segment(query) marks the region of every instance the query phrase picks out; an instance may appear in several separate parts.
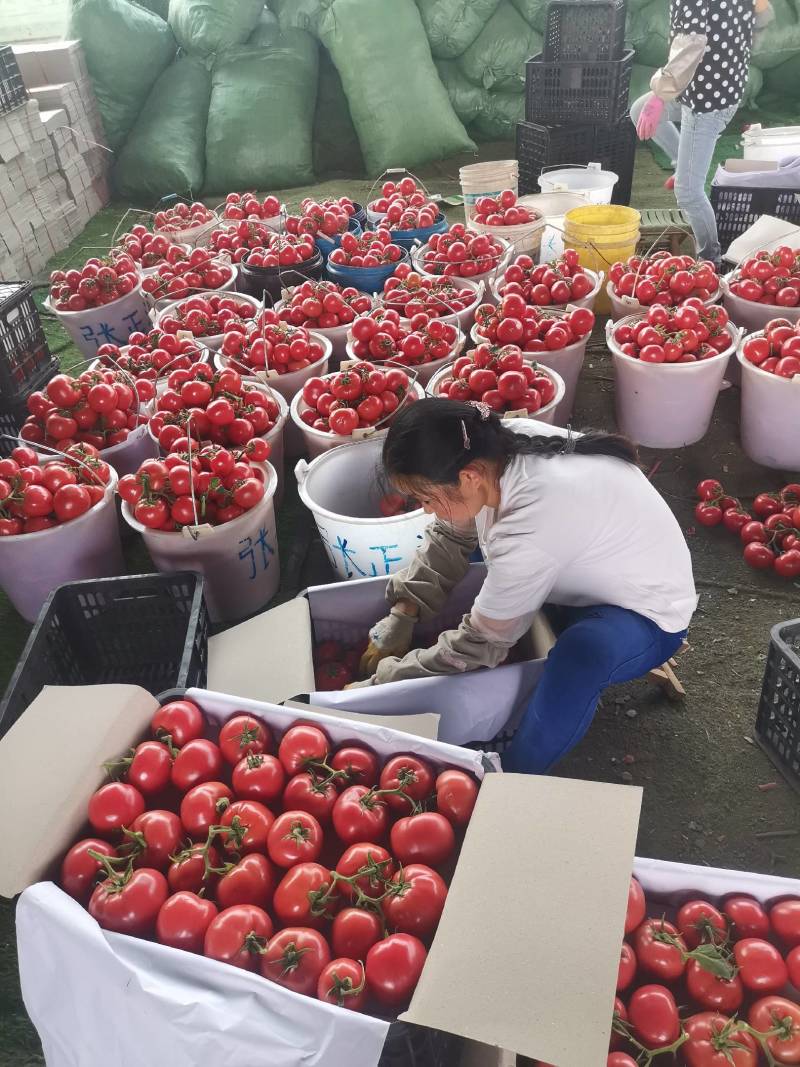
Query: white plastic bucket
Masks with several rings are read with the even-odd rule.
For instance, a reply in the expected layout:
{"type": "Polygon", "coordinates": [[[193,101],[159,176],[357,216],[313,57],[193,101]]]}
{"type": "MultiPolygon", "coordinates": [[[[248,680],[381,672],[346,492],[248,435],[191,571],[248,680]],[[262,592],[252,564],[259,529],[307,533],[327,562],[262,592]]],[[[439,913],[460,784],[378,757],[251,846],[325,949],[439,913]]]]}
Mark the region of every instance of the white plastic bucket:
{"type": "Polygon", "coordinates": [[[273,465],[259,464],[264,474],[266,490],[264,498],[257,506],[229,523],[216,527],[198,527],[196,541],[188,530],[172,532],[150,530],[135,520],[129,505],[122,501],[122,513],[126,522],[141,535],[153,562],[159,571],[187,570],[201,573],[205,581],[205,597],[212,622],[231,622],[249,616],[263,608],[277,592],[280,582],[280,572],[274,501],[277,484],[277,475],[273,465]]]}
{"type": "Polygon", "coordinates": [[[800,307],[783,307],[745,300],[730,291],[730,284],[737,280],[737,272],[732,272],[721,279],[723,294],[723,304],[733,322],[744,329],[748,333],[762,331],[769,322],[776,318],[784,318],[793,323],[800,322],[800,307]]]}
{"type": "MultiPolygon", "coordinates": [[[[290,409],[291,418],[297,431],[302,435],[303,449],[313,459],[328,451],[354,442],[353,437],[345,437],[314,429],[303,422],[300,416],[300,411],[306,407],[300,390],[293,398],[290,409]]],[[[360,440],[381,440],[388,434],[389,424],[382,428],[368,430],[360,440]]],[[[416,381],[412,386],[418,400],[424,397],[426,390],[416,381]]]]}
{"type": "MultiPolygon", "coordinates": [[[[230,277],[218,289],[191,291],[177,301],[171,296],[154,299],[145,293],[145,297],[149,306],[158,314],[174,305],[188,299],[193,296],[205,296],[224,293],[234,293],[239,272],[237,265],[231,262],[225,261],[225,265],[230,267],[232,272],[230,277]]],[[[261,306],[259,301],[256,306],[261,306]]]]}
{"type": "MultiPolygon", "coordinates": [[[[613,337],[613,324],[610,320],[607,324],[607,342],[614,362],[616,418],[619,429],[640,445],[653,448],[676,448],[696,443],[706,435],[731,352],[735,351],[739,335],[735,327],[727,327],[731,340],[729,348],[715,356],[692,363],[652,364],[624,355],[613,337]]],[[[642,316],[632,316],[621,321],[632,324],[642,316]]]]}
{"type": "MultiPolygon", "coordinates": [[[[608,280],[606,290],[611,308],[611,317],[614,322],[630,316],[643,314],[648,311],[648,306],[641,305],[632,297],[619,297],[612,282],[608,280]]],[[[719,302],[723,292],[721,284],[704,302],[707,307],[719,302]]]]}
{"type": "Polygon", "coordinates": [[[571,165],[543,171],[538,180],[538,184],[543,193],[562,192],[571,192],[581,195],[589,204],[610,204],[614,187],[618,180],[618,175],[613,172],[603,170],[600,163],[590,163],[585,166],[571,165]]]}
{"type": "Polygon", "coordinates": [[[215,213],[214,218],[205,223],[174,232],[168,232],[156,229],[154,233],[163,236],[174,243],[188,245],[192,247],[205,247],[209,244],[211,233],[220,226],[222,221],[215,213]]]}
{"type": "MultiPolygon", "coordinates": [[[[400,363],[408,373],[414,375],[417,383],[424,387],[439,370],[453,363],[463,350],[468,336],[462,332],[450,353],[445,357],[422,364],[406,367],[400,363]]],[[[352,341],[348,341],[347,350],[347,359],[354,361],[360,359],[352,352],[352,341]]]]}
{"type": "Polygon", "coordinates": [[[380,516],[379,503],[385,490],[380,480],[380,461],[383,440],[373,438],[331,450],[319,456],[310,464],[301,459],[295,468],[300,498],[313,515],[337,581],[394,574],[409,565],[432,518],[421,509],[391,517],[380,516]]]}
{"type": "Polygon", "coordinates": [[[61,584],[79,580],[109,577],[125,573],[115,501],[117,477],[113,472],[103,498],[82,516],[69,522],[40,532],[0,538],[0,585],[22,617],[29,622],[35,622],[41,608],[50,593],[61,584]]]}
{"type": "MultiPolygon", "coordinates": [[[[591,291],[584,297],[569,302],[569,306],[574,307],[593,309],[597,297],[603,286],[605,275],[603,271],[596,272],[584,266],[584,271],[594,283],[591,291]]],[[[501,299],[499,289],[503,283],[502,278],[498,277],[491,285],[491,290],[494,298],[493,302],[497,304],[501,299]]],[[[558,305],[552,304],[540,306],[543,311],[563,311],[568,305],[558,305]]]]}
{"type": "MultiPolygon", "coordinates": [[[[464,334],[468,334],[474,323],[477,307],[487,299],[485,295],[487,287],[483,281],[474,281],[470,279],[451,277],[449,279],[455,288],[471,290],[474,294],[474,298],[463,310],[439,316],[445,321],[455,322],[464,334]]],[[[381,296],[381,302],[384,306],[391,303],[385,292],[381,296]]]]}
{"type": "MultiPolygon", "coordinates": [[[[346,348],[348,337],[352,324],[348,323],[339,326],[327,328],[317,328],[313,331],[316,335],[329,341],[331,346],[331,358],[335,363],[346,357],[346,348]]],[[[275,304],[274,309],[277,313],[286,305],[286,301],[282,300],[275,304]]]]}
{"type": "Polygon", "coordinates": [[[565,216],[567,212],[577,207],[585,206],[588,202],[587,197],[580,193],[564,191],[536,194],[525,197],[525,203],[544,218],[539,250],[539,262],[544,263],[560,257],[564,251],[564,238],[565,216]]]}
{"type": "Polygon", "coordinates": [[[106,305],[75,312],[55,310],[47,299],[44,306],[53,313],[86,359],[95,359],[97,349],[102,345],[110,343],[123,347],[131,333],[138,332],[147,333],[152,327],[147,304],[138,285],[132,292],[106,305]]]}
{"type": "Polygon", "coordinates": [[[741,393],[740,432],[742,447],[750,459],[766,467],[790,471],[800,471],[800,375],[788,379],[760,369],[745,358],[740,344],[737,355],[741,370],[741,393]]]}
{"type": "Polygon", "coordinates": [[[525,253],[535,259],[539,256],[546,219],[529,201],[534,198],[523,197],[518,201],[521,206],[533,208],[537,216],[532,221],[510,226],[497,226],[480,223],[473,217],[469,218],[467,224],[469,230],[480,233],[484,233],[507,241],[512,245],[514,255],[525,253]]]}
{"type": "MultiPolygon", "coordinates": [[[[546,371],[556,385],[556,392],[552,401],[528,417],[552,425],[558,425],[556,418],[557,410],[564,400],[566,387],[564,381],[559,372],[548,367],[546,371]]],[[[451,380],[452,374],[450,367],[445,367],[432,377],[428,384],[427,391],[429,395],[435,397],[439,397],[439,388],[443,382],[451,380]]],[[[538,358],[538,353],[536,358],[528,357],[526,361],[532,364],[537,363],[543,367],[545,366],[538,358]]]]}
{"type": "MultiPolygon", "coordinates": [[[[215,352],[220,348],[225,334],[219,334],[203,337],[196,337],[195,342],[215,352]]],[[[158,328],[162,320],[169,315],[176,306],[191,298],[184,297],[179,300],[171,302],[158,309],[155,318],[155,324],[158,328]]],[[[260,300],[245,294],[232,292],[231,296],[250,305],[259,310],[264,306],[260,300]]],[[[224,290],[204,290],[190,295],[205,298],[211,296],[218,295],[224,290]]]]}
{"type": "Polygon", "coordinates": [[[143,424],[130,431],[126,440],[118,444],[102,450],[101,457],[104,461],[111,465],[120,477],[137,471],[142,462],[148,459],[157,457],[159,453],[158,445],[149,433],[147,425],[143,424]]]}
{"type": "Polygon", "coordinates": [[[778,161],[787,156],[795,156],[800,155],[800,126],[787,126],[767,128],[762,128],[760,124],[754,124],[743,132],[743,158],[764,161],[778,161]]]}
{"type": "Polygon", "coordinates": [[[474,217],[476,201],[485,196],[496,196],[505,189],[510,189],[517,193],[518,187],[519,166],[516,159],[499,161],[490,161],[468,165],[460,168],[459,177],[464,201],[465,217],[468,222],[474,217]]]}
{"type": "MultiPolygon", "coordinates": [[[[471,283],[484,283],[484,301],[496,303],[492,285],[505,268],[507,264],[517,253],[511,244],[502,237],[497,237],[502,246],[501,255],[497,266],[487,271],[469,278],[459,278],[455,276],[449,276],[453,282],[467,281],[471,283]]],[[[443,277],[426,269],[423,258],[427,245],[411,251],[411,259],[414,270],[426,277],[443,277]]]]}

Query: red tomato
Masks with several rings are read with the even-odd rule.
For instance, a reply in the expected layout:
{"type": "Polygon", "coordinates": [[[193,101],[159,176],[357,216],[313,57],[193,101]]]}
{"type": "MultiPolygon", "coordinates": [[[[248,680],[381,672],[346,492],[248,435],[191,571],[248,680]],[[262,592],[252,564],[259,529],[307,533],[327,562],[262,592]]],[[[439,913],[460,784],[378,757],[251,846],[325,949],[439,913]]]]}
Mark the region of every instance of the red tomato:
{"type": "Polygon", "coordinates": [[[221,728],[218,742],[224,759],[230,764],[235,765],[244,757],[250,753],[263,753],[271,747],[272,741],[270,730],[262,721],[244,712],[231,717],[221,728]]]}
{"type": "Polygon", "coordinates": [[[386,883],[395,873],[395,865],[388,851],[380,845],[363,842],[347,847],[336,865],[336,872],[345,879],[360,875],[351,883],[337,880],[337,888],[346,900],[356,898],[359,892],[370,898],[377,898],[383,895],[386,883]]]}
{"type": "Polygon", "coordinates": [[[203,738],[190,741],[180,749],[173,764],[171,775],[173,785],[184,794],[197,785],[219,779],[223,764],[221,751],[215,743],[203,738]]]}
{"type": "Polygon", "coordinates": [[[318,999],[355,1011],[363,1010],[367,1000],[365,968],[362,962],[349,958],[338,958],[333,960],[322,969],[317,986],[318,999]]]}
{"type": "Polygon", "coordinates": [[[338,956],[348,956],[358,959],[365,959],[369,949],[384,936],[380,917],[373,911],[369,911],[359,908],[350,907],[342,910],[334,918],[331,931],[331,943],[334,954],[338,956]]]}
{"type": "Polygon", "coordinates": [[[681,1047],[680,1054],[688,1067],[758,1067],[758,1047],[754,1038],[737,1022],[730,1019],[725,1015],[714,1012],[704,1012],[692,1016],[683,1023],[688,1039],[681,1047]]]}
{"type": "Polygon", "coordinates": [[[354,745],[347,745],[339,748],[329,761],[330,765],[334,770],[346,772],[347,777],[346,781],[351,784],[365,785],[371,787],[377,783],[378,777],[378,758],[370,749],[354,745]]]}
{"type": "Polygon", "coordinates": [[[318,863],[307,862],[295,865],[285,874],[276,888],[273,899],[273,911],[280,925],[288,925],[321,928],[326,921],[332,917],[338,897],[330,893],[333,880],[330,871],[318,863]]]}
{"type": "Polygon", "coordinates": [[[169,894],[167,880],[159,870],[140,868],[120,877],[106,879],[95,888],[89,901],[88,910],[102,928],[115,932],[148,938],[153,932],[158,913],[169,894]]]}
{"type": "Polygon", "coordinates": [[[637,972],[637,961],[635,953],[633,949],[627,942],[623,942],[621,950],[616,990],[621,992],[627,989],[631,984],[637,972]]]}
{"type": "Polygon", "coordinates": [[[800,989],[800,945],[790,951],[786,958],[787,967],[791,983],[796,989],[800,989]]]}
{"type": "Polygon", "coordinates": [[[648,919],[637,929],[634,939],[634,945],[638,962],[641,968],[664,981],[673,981],[681,977],[685,969],[684,956],[686,946],[676,927],[662,919],[648,919]]]}
{"type": "Polygon", "coordinates": [[[435,812],[423,812],[418,814],[401,818],[391,827],[390,838],[392,852],[402,864],[423,863],[433,867],[441,865],[452,853],[455,847],[455,836],[452,826],[444,816],[435,812]]]}
{"type": "Polygon", "coordinates": [[[272,920],[264,910],[251,904],[238,904],[226,908],[212,919],[205,933],[203,952],[208,957],[247,970],[256,970],[273,930],[272,920]]]}
{"type": "Polygon", "coordinates": [[[392,810],[406,814],[414,810],[411,801],[422,801],[433,793],[435,777],[431,766],[425,761],[413,755],[399,755],[388,760],[381,773],[379,781],[381,790],[395,790],[400,792],[386,794],[385,801],[392,810]]]}
{"type": "Polygon", "coordinates": [[[261,972],[263,976],[296,992],[311,996],[315,994],[321,973],[331,960],[330,950],[324,937],[316,930],[300,927],[288,927],[275,935],[268,944],[266,953],[261,957],[261,972]]]}
{"type": "Polygon", "coordinates": [[[325,762],[330,750],[330,742],[322,730],[310,724],[300,723],[288,729],[281,740],[278,751],[278,756],[284,768],[289,775],[293,775],[306,768],[309,762],[325,762]]]}
{"type": "Polygon", "coordinates": [[[160,793],[169,785],[173,760],[168,747],[160,741],[145,741],[137,746],[132,755],[127,770],[127,781],[147,797],[160,793]]]}
{"type": "Polygon", "coordinates": [[[788,969],[778,949],[767,941],[755,938],[749,938],[738,942],[734,947],[734,956],[741,980],[746,989],[760,994],[777,993],[788,983],[788,969]]]}
{"type": "Polygon", "coordinates": [[[606,1063],[606,1067],[638,1067],[637,1062],[627,1054],[619,1051],[609,1053],[606,1063]]]}
{"type": "Polygon", "coordinates": [[[196,953],[203,953],[206,932],[211,922],[218,915],[218,909],[214,903],[191,892],[177,892],[165,901],[158,914],[156,922],[156,937],[159,942],[168,946],[196,953]]]}
{"type": "Polygon", "coordinates": [[[435,781],[437,810],[455,826],[462,827],[467,825],[477,801],[479,787],[471,776],[461,770],[449,769],[439,774],[435,781]]]}
{"type": "Polygon", "coordinates": [[[447,896],[447,888],[442,878],[430,868],[422,864],[410,864],[396,872],[387,886],[387,895],[383,901],[383,908],[387,923],[398,931],[424,937],[433,932],[438,924],[447,896]]]}
{"type": "Polygon", "coordinates": [[[338,794],[332,781],[325,782],[319,781],[309,772],[301,772],[290,779],[283,793],[283,807],[290,809],[307,811],[315,817],[319,822],[329,822],[338,794]]]}
{"type": "Polygon", "coordinates": [[[186,832],[195,840],[204,840],[208,833],[210,826],[218,823],[219,817],[226,804],[232,800],[232,794],[230,788],[222,782],[205,782],[188,791],[180,802],[180,818],[186,832]]]}
{"type": "Polygon", "coordinates": [[[242,854],[254,852],[266,852],[269,830],[276,819],[271,811],[257,801],[241,800],[233,803],[225,809],[219,821],[219,825],[227,827],[229,832],[222,837],[224,847],[227,851],[242,854]]]}
{"type": "Polygon", "coordinates": [[[727,923],[720,911],[708,902],[701,900],[693,900],[687,902],[679,909],[676,924],[688,948],[692,949],[701,943],[719,943],[725,940],[727,936],[727,923]]]}
{"type": "Polygon", "coordinates": [[[659,985],[645,985],[637,989],[632,995],[628,1003],[628,1013],[630,1024],[638,1040],[648,1048],[653,1049],[669,1046],[676,1041],[680,1033],[680,1024],[676,1003],[672,994],[666,987],[659,985]]]}
{"type": "Polygon", "coordinates": [[[282,813],[272,824],[267,839],[267,851],[271,860],[279,867],[287,868],[302,862],[314,862],[321,852],[323,841],[323,830],[316,818],[308,812],[296,810],[282,813]]]}
{"type": "Polygon", "coordinates": [[[779,996],[766,996],[756,1002],[749,1011],[748,1020],[751,1026],[763,1033],[776,1029],[780,1031],[766,1041],[775,1060],[781,1064],[797,1064],[800,1060],[800,1005],[779,996]]]}
{"type": "Polygon", "coordinates": [[[424,945],[418,938],[405,933],[391,935],[378,942],[369,950],[366,960],[367,987],[371,995],[381,1004],[395,1008],[409,1001],[421,974],[427,955],[424,945]]]}
{"type": "Polygon", "coordinates": [[[233,789],[237,797],[267,803],[277,800],[282,794],[286,779],[286,774],[280,761],[274,756],[262,754],[248,754],[235,765],[232,776],[233,789]]]}
{"type": "Polygon", "coordinates": [[[144,799],[139,791],[130,784],[113,782],[100,787],[90,798],[88,808],[88,819],[92,826],[98,833],[113,836],[119,834],[124,826],[130,826],[145,809],[144,799]]]}
{"type": "Polygon", "coordinates": [[[688,992],[697,1005],[708,1010],[732,1013],[738,1012],[744,998],[744,989],[738,974],[730,979],[719,978],[703,967],[697,959],[688,960],[686,971],[686,982],[688,992]]]}
{"type": "Polygon", "coordinates": [[[628,901],[624,931],[626,936],[638,928],[644,920],[646,912],[644,891],[636,878],[631,876],[629,888],[628,901]]]}
{"type": "Polygon", "coordinates": [[[345,789],[334,805],[332,816],[334,830],[341,841],[346,844],[375,840],[379,841],[384,838],[387,824],[387,809],[381,798],[365,786],[357,785],[345,789]]]}
{"type": "Polygon", "coordinates": [[[770,923],[774,932],[787,946],[794,947],[800,945],[800,899],[794,898],[779,902],[772,907],[769,914],[770,923]]]}
{"type": "Polygon", "coordinates": [[[102,871],[105,877],[105,869],[100,861],[88,854],[90,850],[108,857],[116,857],[118,851],[107,842],[97,838],[87,838],[79,841],[70,848],[62,861],[60,877],[60,883],[64,891],[86,906],[102,871]]]}
{"type": "Polygon", "coordinates": [[[216,888],[216,900],[222,909],[238,904],[252,904],[264,909],[268,908],[271,902],[276,880],[275,874],[271,865],[266,857],[256,852],[243,857],[238,863],[233,864],[220,879],[216,888]]]}
{"type": "Polygon", "coordinates": [[[193,702],[186,700],[177,700],[164,705],[156,711],[151,721],[151,729],[156,737],[169,735],[174,745],[179,748],[189,742],[202,736],[205,724],[203,715],[199,708],[193,702]]]}
{"type": "Polygon", "coordinates": [[[148,867],[166,871],[170,864],[172,855],[178,852],[183,834],[182,822],[174,812],[163,810],[149,810],[140,815],[125,832],[126,844],[123,848],[132,847],[135,867],[148,867]]]}

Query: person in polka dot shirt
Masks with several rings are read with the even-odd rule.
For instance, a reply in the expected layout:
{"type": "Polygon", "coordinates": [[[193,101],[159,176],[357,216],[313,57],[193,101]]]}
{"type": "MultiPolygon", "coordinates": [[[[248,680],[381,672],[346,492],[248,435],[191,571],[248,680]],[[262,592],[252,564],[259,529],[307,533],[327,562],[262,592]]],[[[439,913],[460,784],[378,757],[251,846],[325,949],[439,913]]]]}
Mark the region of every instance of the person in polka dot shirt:
{"type": "Polygon", "coordinates": [[[698,255],[719,265],[721,253],[713,210],[704,188],[717,141],[734,116],[744,94],[754,33],[767,25],[775,17],[768,0],[691,0],[671,0],[670,11],[671,46],[667,63],[653,74],[650,91],[631,106],[631,116],[641,140],[653,139],[667,154],[675,166],[675,175],[666,184],[675,190],[677,201],[690,221],[698,247],[698,255]]]}

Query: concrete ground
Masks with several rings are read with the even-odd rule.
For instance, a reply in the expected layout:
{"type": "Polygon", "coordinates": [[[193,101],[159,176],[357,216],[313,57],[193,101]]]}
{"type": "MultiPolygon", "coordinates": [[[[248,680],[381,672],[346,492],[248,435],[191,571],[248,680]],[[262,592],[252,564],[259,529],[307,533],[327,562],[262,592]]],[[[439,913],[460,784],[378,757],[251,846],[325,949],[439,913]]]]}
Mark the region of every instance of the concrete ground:
{"type": "MultiPolygon", "coordinates": [[[[719,477],[731,493],[746,499],[785,483],[781,473],[757,467],[744,456],[738,442],[738,390],[721,393],[711,429],[700,444],[677,451],[644,452],[645,464],[684,528],[692,552],[701,600],[690,634],[691,650],[680,658],[678,672],[686,688],[686,699],[674,704],[649,682],[639,682],[607,692],[590,732],[559,769],[561,775],[613,782],[629,782],[645,787],[638,851],[639,855],[792,876],[800,876],[800,830],[798,797],[754,741],[754,721],[771,626],[800,614],[800,585],[747,570],[734,536],[694,526],[693,487],[701,477],[719,477]]],[[[19,995],[13,927],[13,903],[0,902],[0,1065],[31,1067],[44,1063],[37,1037],[27,1018],[19,995]]],[[[279,529],[283,570],[280,599],[290,598],[312,581],[329,580],[320,543],[290,479],[279,529]]],[[[612,369],[599,328],[588,354],[578,394],[575,427],[614,427],[612,369]]],[[[5,685],[30,630],[0,595],[0,683],[5,685]]],[[[641,208],[671,204],[662,187],[664,174],[647,151],[638,152],[632,205],[641,208]]],[[[57,260],[76,258],[79,246],[107,244],[122,211],[114,204],[99,215],[70,250],[57,260]]],[[[308,194],[345,193],[363,201],[371,183],[337,180],[285,194],[291,204],[308,194]]],[[[432,191],[458,192],[458,167],[469,160],[454,160],[426,168],[423,175],[432,191]]],[[[52,346],[62,349],[62,364],[69,367],[76,357],[58,326],[47,324],[52,346]]],[[[144,549],[134,542],[126,551],[132,573],[152,569],[144,549]]],[[[506,158],[512,153],[507,144],[483,147],[481,158],[506,158]]],[[[21,828],[25,812],[15,812],[21,828]]]]}

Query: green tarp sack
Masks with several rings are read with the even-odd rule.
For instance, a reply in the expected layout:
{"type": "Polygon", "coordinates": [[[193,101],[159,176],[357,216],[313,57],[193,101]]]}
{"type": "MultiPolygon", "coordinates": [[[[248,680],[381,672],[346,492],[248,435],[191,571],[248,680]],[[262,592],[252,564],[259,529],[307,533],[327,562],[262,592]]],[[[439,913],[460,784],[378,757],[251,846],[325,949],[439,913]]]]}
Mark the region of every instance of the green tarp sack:
{"type": "Polygon", "coordinates": [[[669,0],[653,0],[638,11],[629,12],[626,30],[626,43],[635,49],[636,64],[658,68],[666,61],[669,51],[670,34],[669,29],[669,0]]]}
{"type": "Polygon", "coordinates": [[[302,29],[316,35],[322,10],[321,0],[268,0],[268,7],[277,16],[281,29],[302,29]]]}
{"type": "Polygon", "coordinates": [[[170,193],[195,197],[203,187],[205,166],[205,134],[211,90],[211,75],[204,60],[188,56],[183,56],[165,70],[154,86],[131,133],[119,155],[113,175],[116,188],[121,195],[131,198],[144,197],[153,202],[170,193]]]}
{"type": "Polygon", "coordinates": [[[165,20],[168,18],[169,0],[139,0],[141,5],[165,20]]]}
{"type": "Polygon", "coordinates": [[[542,50],[542,38],[520,15],[509,0],[504,0],[477,38],[458,61],[460,69],[473,84],[503,92],[518,92],[525,88],[525,61],[542,50]]]}
{"type": "Polygon", "coordinates": [[[543,33],[546,20],[546,16],[547,0],[511,0],[515,8],[526,22],[540,33],[543,33]]]}
{"type": "Polygon", "coordinates": [[[369,19],[364,19],[364,0],[329,0],[320,21],[320,36],[339,72],[363,152],[368,173],[374,177],[390,167],[409,167],[476,149],[457,117],[435,68],[419,13],[413,0],[369,0],[369,19]]]}
{"type": "Polygon", "coordinates": [[[471,127],[471,132],[481,140],[487,141],[515,139],[517,123],[525,118],[525,92],[516,93],[490,92],[486,91],[482,110],[471,127]]]}
{"type": "Polygon", "coordinates": [[[168,20],[177,40],[181,47],[187,51],[203,55],[208,55],[244,44],[256,28],[264,5],[263,0],[170,0],[168,20]]]}
{"type": "MultiPolygon", "coordinates": [[[[800,2],[794,3],[789,0],[771,0],[775,15],[775,21],[764,30],[755,35],[752,62],[758,69],[767,70],[781,66],[797,56],[800,51],[800,2]]],[[[796,84],[787,83],[776,90],[785,95],[796,95],[796,84]]]]}
{"type": "Polygon", "coordinates": [[[206,133],[206,175],[204,191],[208,193],[225,193],[235,190],[268,190],[310,183],[313,179],[312,158],[312,129],[317,89],[318,45],[309,34],[297,29],[262,35],[272,40],[263,46],[234,49],[218,57],[212,72],[212,89],[206,133]]]}
{"type": "Polygon", "coordinates": [[[319,62],[319,76],[316,108],[313,130],[313,150],[314,172],[318,176],[342,173],[351,176],[365,173],[363,156],[339,75],[326,49],[320,47],[319,62]]]}
{"type": "Polygon", "coordinates": [[[466,127],[470,126],[481,113],[485,106],[485,98],[488,94],[486,90],[472,84],[463,74],[454,60],[437,60],[436,66],[442,81],[448,93],[451,103],[456,114],[466,127]]]}
{"type": "Polygon", "coordinates": [[[474,41],[498,7],[500,0],[416,0],[433,57],[446,59],[460,56],[474,41]]]}
{"type": "Polygon", "coordinates": [[[169,27],[161,18],[130,0],[72,0],[68,37],[80,39],[101,115],[108,147],[116,150],[122,145],[135,122],[153,84],[174,56],[176,48],[175,39],[169,27]]]}

